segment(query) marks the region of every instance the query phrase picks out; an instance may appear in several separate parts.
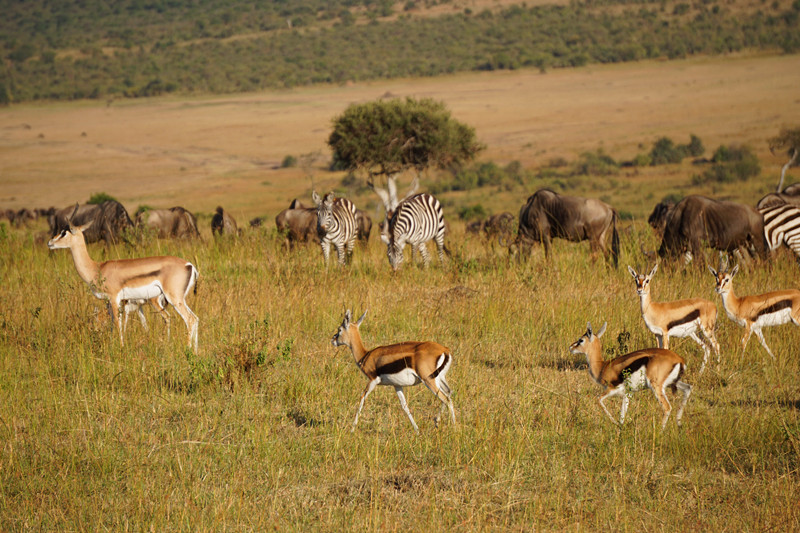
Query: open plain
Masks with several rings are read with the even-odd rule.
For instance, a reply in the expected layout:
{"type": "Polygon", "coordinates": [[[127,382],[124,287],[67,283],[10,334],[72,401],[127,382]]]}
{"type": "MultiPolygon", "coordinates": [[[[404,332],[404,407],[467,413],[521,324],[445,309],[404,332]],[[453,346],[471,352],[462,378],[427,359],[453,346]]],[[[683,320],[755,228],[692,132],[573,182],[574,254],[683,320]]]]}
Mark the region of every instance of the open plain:
{"type": "MultiPolygon", "coordinates": [[[[198,353],[186,350],[184,325],[173,313],[170,335],[156,314],[148,313],[149,332],[132,320],[122,347],[102,304],[78,277],[67,250],[47,251],[43,220],[21,229],[0,222],[0,531],[421,531],[596,531],[713,531],[800,530],[800,328],[790,325],[764,329],[775,360],[752,338],[744,354],[739,347],[743,330],[726,317],[707,269],[663,264],[652,282],[657,301],[701,296],[716,303],[722,358],[698,375],[702,351],[689,339],[672,339],[671,347],[689,363],[685,380],[695,388],[679,428],[672,419],[662,433],[660,408],[650,392],[634,395],[624,427],[613,426],[601,411],[584,359],[567,351],[591,322],[597,329],[608,320],[604,351],[608,357],[655,344],[643,322],[627,263],[641,270],[658,243],[645,218],[664,195],[696,192],[751,203],[775,187],[784,155],[768,153],[766,139],[798,119],[800,57],[766,55],[636,63],[539,72],[528,70],[314,88],[226,97],[173,98],[21,105],[0,110],[0,208],[65,206],[105,191],[133,211],[138,205],[186,207],[200,214],[202,241],[148,240],[114,247],[88,246],[95,260],[168,254],[191,260],[200,270],[197,293],[188,302],[200,318],[198,353]],[[451,227],[447,264],[426,270],[407,264],[394,276],[376,235],[345,268],[323,265],[318,246],[285,249],[270,220],[293,198],[340,186],[343,174],[326,171],[330,157],[325,144],[333,118],[349,105],[387,96],[429,97],[444,101],[456,119],[473,126],[486,149],[479,158],[533,169],[598,148],[620,160],[634,158],[662,135],[684,143],[695,133],[710,152],[721,144],[748,143],[759,156],[762,176],[734,184],[692,185],[693,164],[623,169],[613,177],[529,178],[515,187],[478,189],[441,195],[451,227]],[[589,258],[588,245],[556,241],[549,261],[539,252],[519,263],[503,249],[466,234],[456,208],[480,203],[489,211],[517,211],[529,193],[544,184],[603,199],[630,215],[621,229],[622,255],[619,270],[589,258]],[[449,375],[458,422],[434,428],[435,399],[420,386],[406,390],[409,405],[421,430],[415,435],[391,388],[381,387],[369,397],[355,433],[349,430],[365,383],[348,350],[330,345],[347,307],[357,316],[369,309],[361,331],[367,347],[407,340],[433,340],[451,348],[454,360],[449,375]],[[233,239],[212,239],[207,221],[215,205],[224,205],[245,226],[250,216],[268,216],[268,224],[233,239]],[[299,158],[298,167],[279,168],[287,154],[299,158]]],[[[738,295],[800,286],[795,259],[783,250],[766,263],[745,263],[734,281],[738,295]]],[[[357,206],[378,204],[369,191],[352,191],[357,206]]]]}

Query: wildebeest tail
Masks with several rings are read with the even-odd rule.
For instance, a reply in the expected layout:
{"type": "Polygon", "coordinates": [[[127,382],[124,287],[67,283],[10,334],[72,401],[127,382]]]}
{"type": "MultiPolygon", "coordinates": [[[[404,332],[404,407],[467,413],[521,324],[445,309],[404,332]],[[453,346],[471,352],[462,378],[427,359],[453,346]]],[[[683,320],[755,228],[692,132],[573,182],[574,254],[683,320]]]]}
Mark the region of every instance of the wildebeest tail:
{"type": "Polygon", "coordinates": [[[611,246],[612,250],[612,256],[615,268],[618,268],[619,256],[619,237],[617,227],[617,214],[616,210],[612,210],[612,242],[611,246]]]}

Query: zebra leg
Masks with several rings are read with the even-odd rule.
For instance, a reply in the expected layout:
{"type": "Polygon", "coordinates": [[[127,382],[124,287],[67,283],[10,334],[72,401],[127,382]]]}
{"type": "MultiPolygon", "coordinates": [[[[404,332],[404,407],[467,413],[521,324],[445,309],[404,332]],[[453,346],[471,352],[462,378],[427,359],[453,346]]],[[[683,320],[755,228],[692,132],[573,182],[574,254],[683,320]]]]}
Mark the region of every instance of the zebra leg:
{"type": "Polygon", "coordinates": [[[429,251],[428,253],[427,245],[423,242],[418,245],[420,253],[422,257],[423,261],[423,265],[426,269],[429,265],[430,261],[429,251]]]}
{"type": "Polygon", "coordinates": [[[435,238],[439,259],[442,266],[444,266],[444,235],[437,235],[435,238]]]}
{"type": "Polygon", "coordinates": [[[335,246],[337,254],[337,257],[339,265],[344,266],[346,263],[346,258],[345,245],[341,243],[336,243],[335,246]]]}
{"type": "Polygon", "coordinates": [[[328,262],[330,251],[330,242],[326,239],[322,239],[320,243],[322,250],[325,264],[329,263],[328,262]]]}

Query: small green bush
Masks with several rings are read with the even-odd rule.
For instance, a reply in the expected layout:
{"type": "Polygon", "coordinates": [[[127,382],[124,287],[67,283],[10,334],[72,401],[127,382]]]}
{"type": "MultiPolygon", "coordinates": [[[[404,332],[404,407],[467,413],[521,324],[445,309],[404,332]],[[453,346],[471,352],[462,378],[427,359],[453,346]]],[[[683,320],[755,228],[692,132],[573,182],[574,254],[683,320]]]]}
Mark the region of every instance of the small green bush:
{"type": "Polygon", "coordinates": [[[714,154],[712,167],[707,170],[700,175],[693,178],[693,183],[698,184],[711,182],[724,183],[729,183],[737,181],[745,181],[760,174],[760,165],[756,156],[748,146],[727,146],[723,145],[718,147],[714,154]]]}
{"type": "Polygon", "coordinates": [[[291,155],[286,155],[282,161],[281,166],[281,168],[292,168],[297,166],[297,159],[295,156],[291,155]]]}
{"type": "Polygon", "coordinates": [[[110,195],[104,192],[99,192],[99,193],[92,194],[87,203],[90,204],[98,204],[102,203],[106,201],[117,201],[117,199],[110,195]]]}

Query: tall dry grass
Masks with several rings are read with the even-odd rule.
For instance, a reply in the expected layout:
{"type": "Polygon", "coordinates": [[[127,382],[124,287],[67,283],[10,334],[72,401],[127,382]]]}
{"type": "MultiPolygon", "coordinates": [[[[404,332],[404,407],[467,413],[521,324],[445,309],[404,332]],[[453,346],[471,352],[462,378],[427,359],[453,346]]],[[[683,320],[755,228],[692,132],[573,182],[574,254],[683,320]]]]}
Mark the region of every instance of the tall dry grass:
{"type": "MultiPolygon", "coordinates": [[[[609,322],[605,348],[608,356],[654,344],[639,314],[633,283],[623,265],[642,265],[639,243],[654,247],[649,228],[634,225],[624,233],[620,269],[588,259],[588,246],[557,242],[549,262],[540,253],[520,264],[464,235],[457,223],[447,245],[454,252],[444,268],[404,268],[393,276],[382,246],[375,236],[367,249],[358,248],[349,267],[324,266],[317,246],[285,251],[270,229],[247,233],[241,239],[190,243],[154,242],[137,248],[89,246],[95,259],[172,253],[193,261],[201,271],[197,295],[188,302],[200,318],[200,352],[186,351],[184,323],[173,314],[171,337],[156,314],[148,313],[150,332],[131,321],[124,348],[111,332],[103,304],[93,298],[75,272],[68,251],[49,252],[31,231],[2,228],[0,346],[0,530],[123,530],[521,530],[791,530],[800,528],[800,439],[799,330],[789,325],[765,331],[778,360],[774,362],[754,339],[743,356],[737,348],[743,331],[726,318],[707,270],[661,267],[652,285],[655,300],[702,296],[718,302],[722,363],[697,376],[702,351],[689,339],[673,340],[673,349],[686,357],[694,392],[679,430],[672,421],[661,433],[659,405],[648,392],[635,396],[625,427],[614,427],[602,414],[584,361],[566,350],[587,325],[609,322]],[[452,348],[456,360],[449,375],[459,422],[433,428],[436,400],[421,386],[406,391],[421,432],[416,436],[392,392],[381,388],[370,396],[356,432],[349,430],[364,382],[347,351],[329,345],[345,309],[370,310],[361,330],[368,347],[407,339],[433,339],[452,348]]],[[[734,285],[740,294],[797,286],[797,267],[787,254],[740,272],[734,285]]]]}

